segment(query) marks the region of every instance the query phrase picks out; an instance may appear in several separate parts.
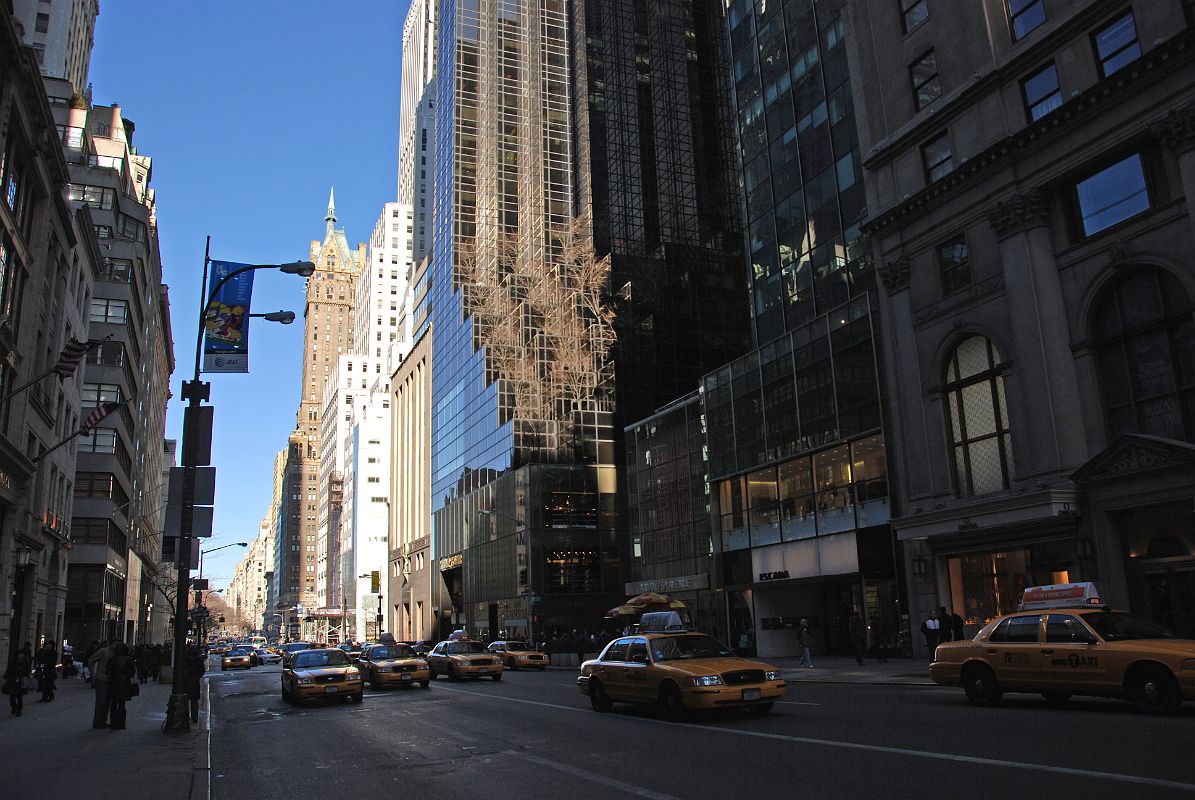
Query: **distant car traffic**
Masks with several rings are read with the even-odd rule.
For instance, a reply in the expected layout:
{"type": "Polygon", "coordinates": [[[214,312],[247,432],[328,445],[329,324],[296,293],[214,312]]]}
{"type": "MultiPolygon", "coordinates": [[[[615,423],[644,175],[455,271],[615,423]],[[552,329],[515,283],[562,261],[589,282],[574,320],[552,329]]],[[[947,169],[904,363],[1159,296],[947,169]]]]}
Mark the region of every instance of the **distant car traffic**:
{"type": "Polygon", "coordinates": [[[743,659],[709,635],[686,631],[675,611],[643,614],[638,635],[620,637],[610,642],[598,657],[583,663],[577,682],[581,691],[589,697],[593,709],[600,712],[610,711],[615,702],[657,705],[671,721],[681,721],[693,710],[744,708],[757,715],[768,714],[785,693],[786,685],[778,668],[758,661],[743,659]]]}
{"type": "Polygon", "coordinates": [[[991,620],[971,641],[948,642],[938,646],[928,672],[935,682],[949,686],[961,686],[970,702],[983,706],[999,704],[1005,692],[1038,692],[1051,704],[1061,704],[1075,694],[1125,698],[1146,713],[1176,713],[1184,700],[1195,700],[1195,640],[1180,639],[1149,620],[1102,605],[1093,584],[1083,583],[1026,588],[1020,610],[991,620]]]}
{"type": "Polygon", "coordinates": [[[497,656],[508,670],[517,670],[524,667],[544,671],[549,663],[549,657],[544,653],[537,651],[525,642],[519,641],[494,641],[488,645],[487,650],[497,656]]]}
{"type": "Polygon", "coordinates": [[[364,647],[357,662],[357,666],[364,680],[368,680],[372,688],[377,689],[392,685],[418,685],[425,689],[430,687],[431,675],[428,662],[417,655],[411,647],[405,644],[375,644],[364,647]]]}
{"type": "Polygon", "coordinates": [[[359,704],[363,698],[363,680],[355,665],[351,664],[344,652],[333,648],[302,650],[293,653],[284,664],[281,680],[282,699],[287,702],[297,702],[318,697],[351,699],[359,704]]]}
{"type": "Polygon", "coordinates": [[[221,671],[225,671],[229,669],[251,669],[253,652],[250,648],[246,647],[242,648],[238,647],[230,650],[221,656],[221,671]]]}
{"type": "Polygon", "coordinates": [[[265,664],[274,664],[282,662],[282,657],[276,653],[264,647],[260,647],[256,649],[256,654],[258,659],[258,663],[265,664]]]}
{"type": "Polygon", "coordinates": [[[494,654],[488,652],[481,642],[458,638],[453,640],[439,642],[426,656],[430,671],[430,677],[434,679],[441,675],[445,675],[453,681],[463,677],[487,677],[496,682],[502,680],[503,664],[494,654]]]}
{"type": "Polygon", "coordinates": [[[280,654],[282,657],[284,666],[293,654],[300,651],[315,648],[315,644],[308,642],[290,642],[280,646],[280,654]]]}

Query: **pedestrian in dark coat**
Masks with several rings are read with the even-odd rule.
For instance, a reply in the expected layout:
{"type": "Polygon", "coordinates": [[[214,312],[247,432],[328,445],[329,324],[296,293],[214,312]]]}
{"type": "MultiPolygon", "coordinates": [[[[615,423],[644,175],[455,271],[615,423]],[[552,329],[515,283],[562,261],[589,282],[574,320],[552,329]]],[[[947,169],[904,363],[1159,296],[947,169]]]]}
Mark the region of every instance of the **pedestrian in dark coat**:
{"type": "Polygon", "coordinates": [[[112,730],[123,730],[126,726],[126,710],[125,703],[133,697],[133,685],[136,674],[136,667],[127,645],[119,641],[113,648],[113,655],[109,660],[107,666],[109,710],[112,730]]]}
{"type": "Polygon", "coordinates": [[[950,612],[952,636],[954,641],[962,641],[965,637],[965,624],[963,618],[955,612],[950,612]]]}
{"type": "Polygon", "coordinates": [[[32,671],[31,654],[31,647],[27,642],[15,655],[10,662],[4,674],[3,690],[9,697],[11,714],[18,717],[22,715],[23,707],[23,698],[26,691],[25,683],[32,671]]]}
{"type": "Polygon", "coordinates": [[[848,633],[852,643],[856,660],[858,665],[864,666],[863,653],[865,648],[866,634],[864,623],[862,617],[858,611],[852,611],[848,621],[848,633]]]}
{"type": "Polygon", "coordinates": [[[108,679],[107,666],[114,653],[113,649],[109,646],[98,646],[85,662],[91,678],[91,684],[95,694],[92,728],[108,728],[109,705],[108,692],[108,679]]]}
{"type": "Polygon", "coordinates": [[[53,701],[56,687],[58,655],[52,643],[48,639],[36,653],[36,670],[38,689],[42,696],[37,702],[48,702],[53,701]]]}
{"type": "Polygon", "coordinates": [[[204,656],[196,645],[189,645],[186,651],[183,664],[185,689],[189,702],[190,717],[192,722],[199,722],[199,703],[201,695],[201,683],[206,668],[204,656]]]}

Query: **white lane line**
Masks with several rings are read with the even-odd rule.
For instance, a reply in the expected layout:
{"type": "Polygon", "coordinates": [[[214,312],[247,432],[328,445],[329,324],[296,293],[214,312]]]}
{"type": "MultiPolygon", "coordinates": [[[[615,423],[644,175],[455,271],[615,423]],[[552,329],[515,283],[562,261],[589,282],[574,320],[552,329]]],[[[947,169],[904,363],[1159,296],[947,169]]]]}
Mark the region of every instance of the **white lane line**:
{"type": "Polygon", "coordinates": [[[787,705],[812,706],[821,706],[821,703],[806,702],[794,701],[774,701],[778,704],[787,705]]]}
{"type": "MultiPolygon", "coordinates": [[[[617,718],[625,721],[674,727],[684,727],[705,732],[768,739],[793,743],[927,759],[1004,768],[1010,767],[1054,774],[1108,780],[1139,785],[1195,792],[1195,784],[1142,776],[981,757],[869,744],[803,737],[748,730],[703,726],[691,723],[676,723],[643,717],[622,716],[617,718]]],[[[595,713],[587,709],[551,703],[487,694],[455,688],[444,687],[442,690],[495,700],[589,714],[595,713]]]]}
{"type": "Polygon", "coordinates": [[[632,795],[652,800],[681,800],[673,796],[658,792],[569,765],[519,751],[509,751],[514,755],[535,764],[549,768],[632,795]]]}

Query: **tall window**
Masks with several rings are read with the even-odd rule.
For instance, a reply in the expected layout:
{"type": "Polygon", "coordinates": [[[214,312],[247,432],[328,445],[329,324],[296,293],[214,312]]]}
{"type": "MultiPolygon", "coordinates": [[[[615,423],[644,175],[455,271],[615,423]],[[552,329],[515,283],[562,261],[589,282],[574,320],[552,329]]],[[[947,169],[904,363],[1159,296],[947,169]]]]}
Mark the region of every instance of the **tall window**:
{"type": "Polygon", "coordinates": [[[1124,433],[1139,433],[1195,442],[1195,306],[1181,283],[1169,272],[1159,269],[1138,269],[1111,287],[1096,308],[1091,327],[1096,344],[1101,388],[1110,439],[1124,433]]]}
{"type": "Polygon", "coordinates": [[[943,132],[939,136],[922,146],[922,157],[927,183],[932,183],[944,177],[953,171],[953,165],[951,144],[947,132],[943,132]]]}
{"type": "Polygon", "coordinates": [[[1045,22],[1046,18],[1043,0],[1008,0],[1008,12],[1011,25],[1013,40],[1019,40],[1045,22]]]}
{"type": "Polygon", "coordinates": [[[920,26],[928,17],[928,10],[926,0],[900,0],[903,30],[907,33],[920,26]]]}
{"type": "Polygon", "coordinates": [[[992,343],[984,336],[973,336],[960,343],[954,351],[947,366],[945,392],[947,396],[952,452],[957,494],[961,496],[981,495],[1009,488],[1013,468],[1013,461],[1000,355],[992,343]]]}
{"type": "Polygon", "coordinates": [[[1141,53],[1133,16],[1130,10],[1095,33],[1093,37],[1093,43],[1099,63],[1101,75],[1106,78],[1118,71],[1123,67],[1140,57],[1141,53]]]}
{"type": "Polygon", "coordinates": [[[942,294],[947,295],[966,287],[971,284],[971,275],[969,259],[969,251],[965,235],[960,233],[938,246],[937,251],[940,273],[942,294]]]}
{"type": "Polygon", "coordinates": [[[1031,121],[1036,121],[1059,107],[1062,101],[1057,69],[1053,61],[1022,81],[1022,89],[1025,102],[1031,121]]]}
{"type": "Polygon", "coordinates": [[[941,94],[941,89],[934,51],[931,49],[909,67],[916,111],[922,109],[941,94]]]}

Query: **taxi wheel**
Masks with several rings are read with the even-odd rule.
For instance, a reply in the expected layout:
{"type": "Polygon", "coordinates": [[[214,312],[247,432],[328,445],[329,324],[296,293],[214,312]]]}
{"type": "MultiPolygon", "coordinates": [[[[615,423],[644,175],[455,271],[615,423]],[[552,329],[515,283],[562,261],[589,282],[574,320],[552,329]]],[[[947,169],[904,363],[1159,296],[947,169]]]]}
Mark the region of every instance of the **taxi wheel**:
{"type": "Polygon", "coordinates": [[[613,707],[613,703],[609,698],[604,688],[600,682],[592,681],[590,685],[590,695],[591,707],[598,712],[609,712],[613,707]]]}
{"type": "Polygon", "coordinates": [[[1153,666],[1144,666],[1133,671],[1127,680],[1128,696],[1140,711],[1152,714],[1167,714],[1176,712],[1181,706],[1181,696],[1172,676],[1164,668],[1153,666]]]}
{"type": "Polygon", "coordinates": [[[379,681],[375,673],[371,669],[370,673],[369,678],[370,687],[375,690],[381,690],[383,687],[382,683],[379,681]]]}
{"type": "Polygon", "coordinates": [[[518,666],[514,658],[509,658],[506,663],[506,667],[511,670],[514,671],[518,669],[518,666]]]}
{"type": "Polygon", "coordinates": [[[673,685],[667,685],[661,690],[660,703],[667,719],[676,722],[683,721],[687,716],[687,709],[685,708],[683,698],[678,688],[673,685]]]}
{"type": "Polygon", "coordinates": [[[1002,698],[1003,692],[999,685],[993,672],[985,666],[974,666],[965,670],[962,676],[963,687],[967,697],[973,704],[981,706],[990,706],[998,704],[1002,698]]]}
{"type": "Polygon", "coordinates": [[[429,682],[438,678],[438,672],[433,668],[429,667],[429,682]]]}
{"type": "Polygon", "coordinates": [[[493,682],[497,682],[501,680],[502,678],[502,673],[499,672],[491,676],[491,678],[493,682]]]}
{"type": "Polygon", "coordinates": [[[350,699],[355,703],[359,704],[363,702],[363,691],[357,693],[350,696],[350,699]]]}
{"type": "Polygon", "coordinates": [[[421,688],[425,689],[429,689],[431,685],[430,679],[419,682],[421,688]]]}
{"type": "Polygon", "coordinates": [[[459,680],[459,677],[454,666],[450,664],[448,667],[448,671],[447,674],[449,681],[455,682],[459,680]]]}

